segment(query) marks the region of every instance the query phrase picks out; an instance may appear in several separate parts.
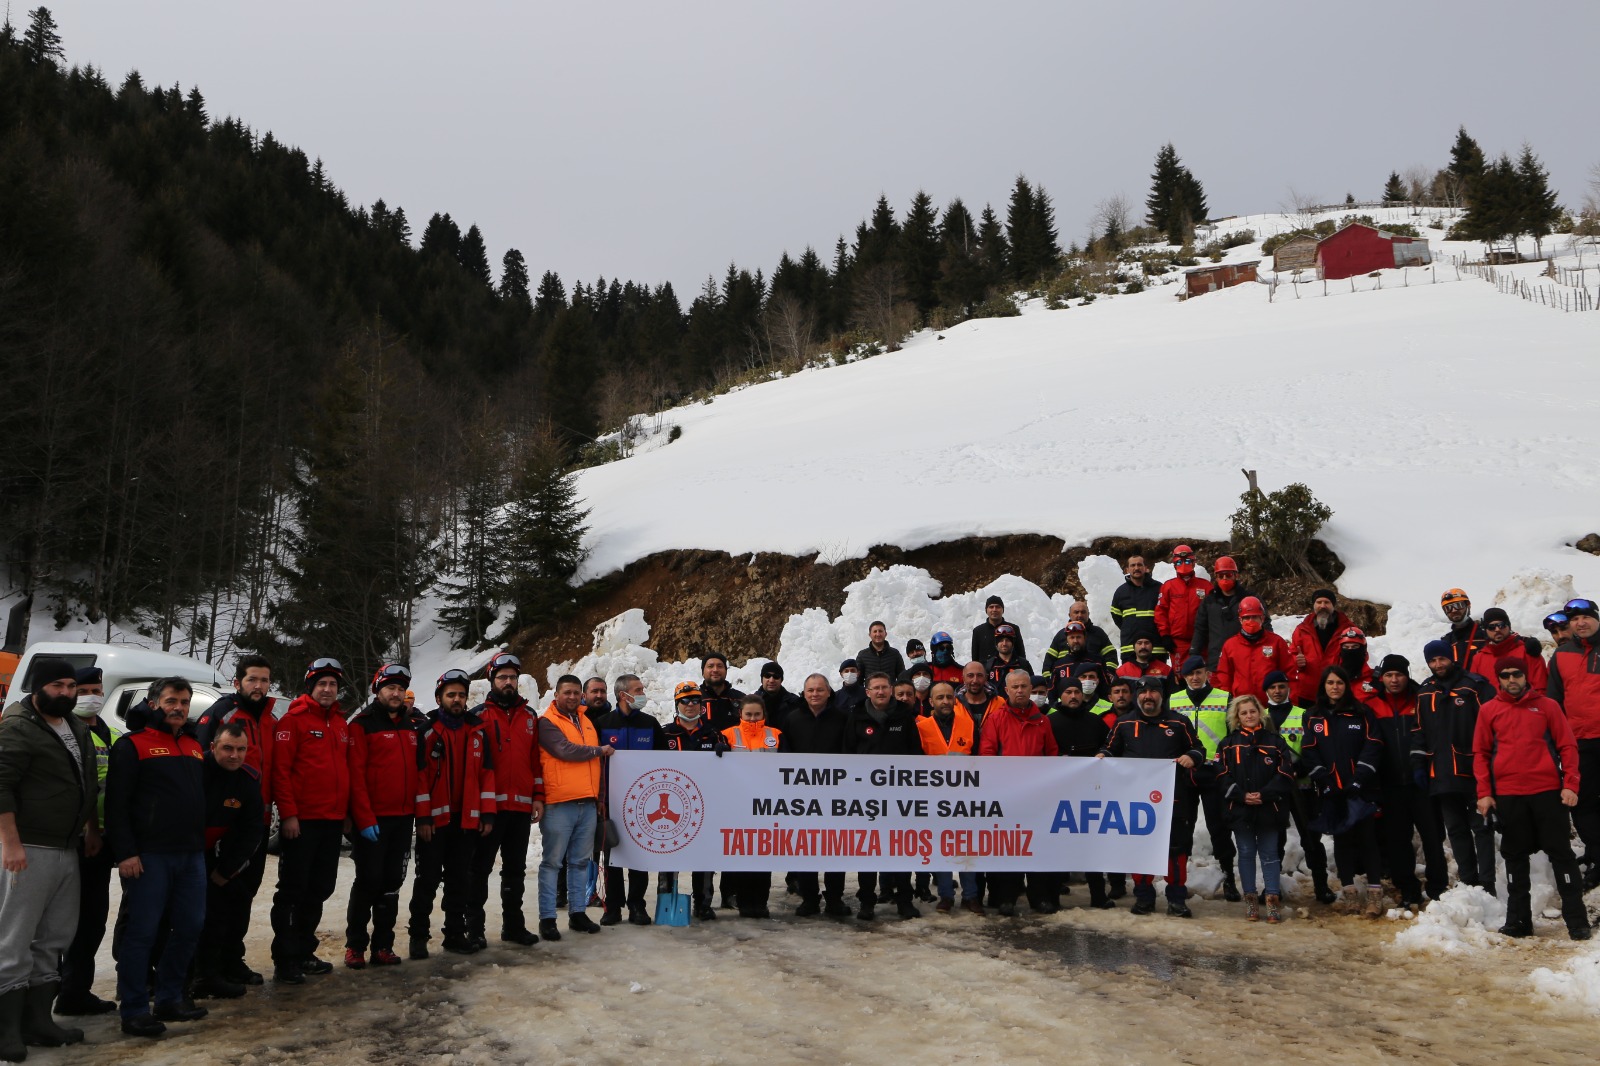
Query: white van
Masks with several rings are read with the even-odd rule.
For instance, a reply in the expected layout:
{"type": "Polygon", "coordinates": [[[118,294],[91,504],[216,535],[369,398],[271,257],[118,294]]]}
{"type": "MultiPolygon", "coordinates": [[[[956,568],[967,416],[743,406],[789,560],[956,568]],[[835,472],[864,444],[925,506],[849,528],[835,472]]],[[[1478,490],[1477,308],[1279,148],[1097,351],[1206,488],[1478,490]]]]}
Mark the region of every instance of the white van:
{"type": "Polygon", "coordinates": [[[178,676],[190,681],[194,687],[189,720],[195,720],[232,686],[215,667],[201,661],[171,653],[144,649],[137,646],[62,642],[41,642],[28,646],[13,675],[15,680],[6,696],[7,705],[34,691],[34,664],[41,658],[63,658],[75,668],[98,666],[102,671],[106,701],[103,714],[125,721],[128,710],[145,697],[150,683],[164,677],[178,676]]]}

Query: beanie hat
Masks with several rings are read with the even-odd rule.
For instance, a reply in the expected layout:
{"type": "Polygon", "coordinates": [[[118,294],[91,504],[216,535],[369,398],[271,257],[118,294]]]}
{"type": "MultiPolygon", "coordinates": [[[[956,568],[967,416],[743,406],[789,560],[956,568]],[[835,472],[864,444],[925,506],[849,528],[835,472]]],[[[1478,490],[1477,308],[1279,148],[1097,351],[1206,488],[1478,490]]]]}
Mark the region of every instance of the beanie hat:
{"type": "Polygon", "coordinates": [[[986,608],[990,606],[999,606],[1003,608],[1004,604],[1002,598],[997,595],[990,595],[987,599],[985,604],[986,608]]]}
{"type": "Polygon", "coordinates": [[[1376,672],[1379,677],[1391,671],[1397,671],[1409,676],[1410,668],[1409,660],[1398,654],[1392,653],[1383,657],[1376,672]]]}
{"type": "Polygon", "coordinates": [[[778,679],[781,681],[784,677],[784,670],[778,662],[774,661],[770,661],[763,665],[760,672],[760,677],[764,679],[770,677],[778,679]]]}
{"type": "Polygon", "coordinates": [[[1498,622],[1508,625],[1510,624],[1509,616],[1503,608],[1497,607],[1491,607],[1483,612],[1481,619],[1482,623],[1486,626],[1491,623],[1498,622]]]}
{"type": "Polygon", "coordinates": [[[920,651],[925,650],[924,642],[917,638],[910,638],[906,645],[905,652],[909,655],[913,650],[920,651]]]}
{"type": "Polygon", "coordinates": [[[932,677],[933,669],[932,665],[924,661],[920,661],[910,666],[907,672],[907,677],[926,676],[932,677]]]}
{"type": "Polygon", "coordinates": [[[1317,599],[1326,598],[1336,607],[1338,603],[1337,597],[1333,590],[1326,588],[1318,588],[1313,591],[1312,598],[1313,604],[1317,599]]]}
{"type": "Polygon", "coordinates": [[[859,670],[859,662],[854,658],[847,658],[840,663],[839,670],[842,672],[848,669],[852,669],[859,670]]]}
{"type": "Polygon", "coordinates": [[[1082,682],[1078,675],[1074,674],[1061,678],[1057,685],[1058,690],[1064,690],[1070,687],[1082,691],[1082,682]]]}
{"type": "Polygon", "coordinates": [[[1288,679],[1286,674],[1280,670],[1273,670],[1266,675],[1263,682],[1263,688],[1269,688],[1276,684],[1289,684],[1288,679]]]}
{"type": "Polygon", "coordinates": [[[728,658],[722,653],[713,651],[705,654],[702,658],[702,664],[714,660],[722,662],[725,668],[728,664],[728,658]]]}
{"type": "Polygon", "coordinates": [[[38,691],[48,684],[63,680],[76,680],[76,671],[70,662],[62,658],[52,657],[38,660],[30,670],[34,691],[38,691]]]}
{"type": "Polygon", "coordinates": [[[1205,659],[1198,655],[1190,655],[1183,662],[1179,673],[1184,676],[1206,666],[1205,659]]]}
{"type": "Polygon", "coordinates": [[[1450,645],[1442,640],[1428,641],[1424,648],[1424,661],[1427,662],[1441,657],[1449,659],[1453,658],[1451,654],[1450,645]]]}
{"type": "Polygon", "coordinates": [[[1524,657],[1520,654],[1511,654],[1496,658],[1495,671],[1497,677],[1503,670],[1514,668],[1526,672],[1527,666],[1524,657]]]}

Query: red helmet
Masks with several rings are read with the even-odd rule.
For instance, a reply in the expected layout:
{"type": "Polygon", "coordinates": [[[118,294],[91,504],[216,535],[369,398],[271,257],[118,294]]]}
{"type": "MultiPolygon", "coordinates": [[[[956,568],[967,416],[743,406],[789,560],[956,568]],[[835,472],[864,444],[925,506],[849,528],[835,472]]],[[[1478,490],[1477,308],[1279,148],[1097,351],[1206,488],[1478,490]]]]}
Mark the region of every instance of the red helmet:
{"type": "Polygon", "coordinates": [[[1341,646],[1347,644],[1358,644],[1365,647],[1367,643],[1364,632],[1358,627],[1350,626],[1340,632],[1339,637],[1341,646]]]}
{"type": "Polygon", "coordinates": [[[1265,609],[1260,599],[1254,596],[1247,596],[1240,603],[1237,614],[1241,618],[1251,615],[1265,618],[1265,609]]]}
{"type": "Polygon", "coordinates": [[[1180,544],[1172,550],[1172,561],[1178,574],[1187,576],[1193,574],[1195,567],[1195,554],[1192,548],[1186,544],[1180,544]]]}
{"type": "Polygon", "coordinates": [[[1216,559],[1212,569],[1212,574],[1229,573],[1237,574],[1238,568],[1233,558],[1226,556],[1220,556],[1216,559]]]}
{"type": "Polygon", "coordinates": [[[1253,596],[1243,598],[1238,609],[1238,615],[1241,631],[1248,637],[1255,637],[1262,632],[1265,626],[1265,608],[1259,599],[1253,596]]]}

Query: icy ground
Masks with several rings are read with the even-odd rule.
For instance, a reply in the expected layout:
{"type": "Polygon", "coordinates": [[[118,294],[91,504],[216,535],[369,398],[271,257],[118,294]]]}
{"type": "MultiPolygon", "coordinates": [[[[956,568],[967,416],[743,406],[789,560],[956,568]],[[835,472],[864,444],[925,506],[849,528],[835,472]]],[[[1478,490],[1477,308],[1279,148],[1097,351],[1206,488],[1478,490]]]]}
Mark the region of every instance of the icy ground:
{"type": "MultiPolygon", "coordinates": [[[[1321,907],[1276,928],[1243,922],[1241,906],[1201,899],[1193,921],[1086,910],[1081,882],[1058,916],[1011,919],[933,916],[910,922],[794,918],[779,877],[771,922],[724,917],[684,929],[617,927],[523,950],[499,944],[471,959],[445,955],[384,971],[345,971],[280,991],[270,983],[237,1002],[206,1001],[213,1015],[153,1044],[123,1038],[109,1019],[88,1019],[88,1045],[30,1052],[30,1064],[281,1064],[285,1063],[498,1064],[806,1063],[831,1065],[909,1061],[979,1063],[1142,1062],[1499,1063],[1511,1048],[1522,1063],[1571,1063],[1592,1057],[1593,1022],[1564,1001],[1530,994],[1529,970],[1596,971],[1596,956],[1548,934],[1517,944],[1496,936],[1465,960],[1391,948],[1392,924],[1334,916],[1321,907]]],[[[340,959],[348,861],[322,922],[324,959],[340,959]]],[[[265,911],[275,873],[268,870],[248,954],[257,969],[268,966],[265,911]]],[[[109,948],[103,953],[96,991],[111,994],[109,948]]]]}

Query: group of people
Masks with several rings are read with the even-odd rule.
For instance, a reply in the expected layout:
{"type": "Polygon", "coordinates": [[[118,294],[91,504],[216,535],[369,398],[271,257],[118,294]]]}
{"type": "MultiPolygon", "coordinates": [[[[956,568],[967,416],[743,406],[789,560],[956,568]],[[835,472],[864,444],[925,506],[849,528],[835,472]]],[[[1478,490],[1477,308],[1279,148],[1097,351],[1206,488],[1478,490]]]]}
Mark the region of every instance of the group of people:
{"type": "MultiPolygon", "coordinates": [[[[1201,814],[1223,874],[1221,893],[1252,921],[1280,922],[1286,827],[1296,826],[1318,901],[1349,913],[1382,914],[1386,879],[1403,905],[1419,908],[1450,886],[1446,839],[1460,880],[1496,892],[1495,837],[1506,865],[1507,936],[1531,935],[1529,856],[1549,855],[1569,935],[1591,935],[1582,893],[1600,879],[1600,608],[1576,598],[1544,621],[1557,646],[1549,658],[1494,607],[1475,620],[1466,593],[1451,588],[1440,601],[1450,627],[1422,650],[1428,676],[1419,685],[1400,654],[1369,664],[1365,635],[1321,588],[1287,641],[1226,556],[1199,578],[1192,550],[1178,546],[1173,579],[1156,584],[1143,557],[1133,556],[1112,602],[1115,642],[1077,602],[1035,667],[999,596],[990,598],[963,663],[945,631],[894,648],[881,621],[834,678],[814,672],[792,693],[779,662],[763,664],[757,692],[738,692],[722,655],[703,656],[700,679],[677,685],[669,721],[652,714],[641,678],[559,678],[542,713],[519,694],[520,660],[504,652],[487,663],[487,699],[469,708],[470,675],[453,669],[437,679],[431,713],[416,711],[409,668],[385,664],[369,682],[370,701],[349,715],[339,697],[351,686],[337,660],[314,660],[286,713],[272,715],[272,664],[257,655],[238,659],[233,691],[190,721],[191,684],[179,677],[161,678],[128,714],[125,733],[104,718],[100,673],[50,658],[34,664],[31,692],[0,717],[0,1059],[83,1039],[52,1016],[119,1012],[123,1032],[146,1037],[208,1013],[196,998],[236,998],[265,979],[245,962],[245,943],[276,810],[280,850],[270,915],[273,982],[293,986],[334,969],[316,953],[323,907],[334,891],[344,841],[355,863],[346,916],[345,967],[396,966],[399,899],[415,854],[406,933],[409,958],[427,959],[437,903],[444,950],[469,955],[488,947],[486,908],[494,867],[500,866],[500,941],[524,947],[571,932],[591,934],[622,922],[649,926],[648,873],[612,866],[605,842],[606,759],[618,750],[943,756],[1147,758],[1174,763],[1175,791],[1164,888],[1167,914],[1189,918],[1188,861],[1201,814]],[[94,960],[108,924],[111,871],[123,885],[113,933],[117,1003],[93,995],[94,960]],[[524,885],[533,830],[541,833],[536,932],[525,919],[524,885]],[[1573,824],[1585,847],[1586,871],[1571,849],[1573,824]],[[1340,891],[1329,880],[1328,835],[1340,891]]],[[[1055,911],[1080,873],[1092,908],[1115,908],[1131,877],[1114,871],[858,873],[854,908],[845,903],[845,873],[789,872],[796,916],[876,917],[880,901],[914,919],[918,900],[975,914],[1055,911]]],[[[721,874],[700,870],[690,874],[694,916],[770,917],[771,874],[721,874]]],[[[1155,875],[1132,874],[1133,913],[1155,911],[1155,875]]]]}

